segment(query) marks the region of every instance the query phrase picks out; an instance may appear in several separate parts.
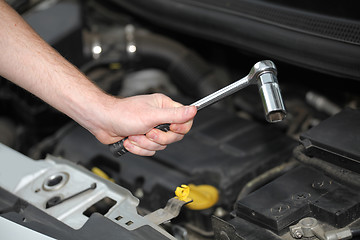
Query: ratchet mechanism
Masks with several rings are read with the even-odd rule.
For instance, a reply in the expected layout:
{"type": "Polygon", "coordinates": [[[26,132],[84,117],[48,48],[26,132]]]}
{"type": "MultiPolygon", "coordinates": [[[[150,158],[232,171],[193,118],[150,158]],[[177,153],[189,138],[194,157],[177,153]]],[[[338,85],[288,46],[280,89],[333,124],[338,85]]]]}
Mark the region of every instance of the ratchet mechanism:
{"type": "MultiPolygon", "coordinates": [[[[247,76],[195,102],[190,105],[196,106],[198,110],[200,110],[219,101],[228,96],[250,85],[257,85],[259,90],[263,105],[266,119],[270,123],[282,121],[286,116],[286,112],[281,95],[277,79],[277,71],[274,63],[269,60],[265,60],[256,63],[252,68],[247,76]]],[[[116,156],[120,156],[128,152],[125,148],[123,144],[127,138],[125,138],[120,141],[110,145],[110,151],[116,156]]],[[[170,124],[162,124],[155,127],[156,128],[166,132],[170,130],[170,124]]]]}

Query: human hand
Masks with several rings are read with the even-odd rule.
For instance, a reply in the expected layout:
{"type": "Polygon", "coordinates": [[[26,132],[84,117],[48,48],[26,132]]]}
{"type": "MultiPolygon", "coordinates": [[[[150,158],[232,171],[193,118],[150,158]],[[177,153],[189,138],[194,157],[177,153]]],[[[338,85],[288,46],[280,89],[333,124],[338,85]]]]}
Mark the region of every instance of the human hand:
{"type": "Polygon", "coordinates": [[[128,136],[124,143],[124,147],[129,151],[135,154],[147,156],[154,155],[157,150],[163,150],[169,144],[181,140],[190,129],[192,125],[192,120],[196,113],[196,107],[192,106],[183,106],[164,95],[160,94],[153,94],[151,95],[144,95],[121,99],[116,98],[112,98],[110,105],[101,116],[102,122],[96,130],[89,129],[103,144],[110,144],[116,142],[128,136]],[[170,132],[165,132],[153,128],[162,123],[170,123],[170,132]]]}

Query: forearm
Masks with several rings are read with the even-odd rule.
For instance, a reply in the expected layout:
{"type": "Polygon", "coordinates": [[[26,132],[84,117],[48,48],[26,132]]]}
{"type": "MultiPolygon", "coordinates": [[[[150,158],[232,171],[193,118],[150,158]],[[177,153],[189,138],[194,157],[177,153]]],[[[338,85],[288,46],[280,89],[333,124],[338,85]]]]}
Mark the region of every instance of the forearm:
{"type": "Polygon", "coordinates": [[[106,107],[107,102],[111,101],[111,97],[106,95],[73,66],[38,36],[24,20],[4,2],[0,0],[0,60],[0,74],[20,86],[31,92],[51,105],[69,116],[91,131],[96,128],[89,119],[90,116],[94,117],[95,111],[106,107]]]}
{"type": "Polygon", "coordinates": [[[150,95],[121,99],[116,98],[105,93],[90,81],[76,68],[39,37],[23,19],[2,0],[0,2],[0,74],[13,82],[29,91],[72,118],[96,136],[101,143],[108,144],[116,142],[127,136],[131,136],[124,144],[131,152],[143,155],[152,155],[157,150],[161,150],[168,144],[182,139],[183,135],[189,131],[192,124],[192,120],[196,113],[196,107],[184,107],[180,104],[161,94],[150,95]],[[160,131],[153,130],[153,127],[163,123],[176,123],[171,125],[171,131],[166,134],[160,131]]]}

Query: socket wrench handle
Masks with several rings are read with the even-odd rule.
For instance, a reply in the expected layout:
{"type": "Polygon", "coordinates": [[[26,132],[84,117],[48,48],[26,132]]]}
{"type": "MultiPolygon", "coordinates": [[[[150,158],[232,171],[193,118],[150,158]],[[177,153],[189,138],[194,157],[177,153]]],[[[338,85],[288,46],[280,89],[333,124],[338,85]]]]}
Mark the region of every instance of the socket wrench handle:
{"type": "MultiPolygon", "coordinates": [[[[121,140],[115,143],[111,144],[109,144],[109,148],[111,153],[116,157],[122,156],[123,155],[129,151],[124,147],[124,141],[129,138],[127,137],[126,137],[121,140]]],[[[170,124],[161,124],[155,127],[155,128],[160,130],[164,132],[168,132],[170,129],[170,124]]]]}

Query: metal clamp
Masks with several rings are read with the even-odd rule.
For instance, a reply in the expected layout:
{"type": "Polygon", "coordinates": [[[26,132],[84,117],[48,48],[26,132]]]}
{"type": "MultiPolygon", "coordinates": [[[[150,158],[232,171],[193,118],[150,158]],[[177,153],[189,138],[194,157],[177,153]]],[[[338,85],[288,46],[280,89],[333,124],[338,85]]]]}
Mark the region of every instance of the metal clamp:
{"type": "Polygon", "coordinates": [[[307,238],[313,237],[315,236],[321,240],[325,240],[325,236],[324,232],[322,228],[318,223],[318,221],[314,218],[308,217],[301,220],[295,225],[294,226],[290,226],[290,233],[293,238],[300,239],[304,237],[307,238]]]}
{"type": "Polygon", "coordinates": [[[346,227],[329,231],[324,232],[323,228],[319,225],[317,220],[314,218],[309,217],[301,220],[295,225],[294,226],[290,226],[290,233],[292,237],[298,239],[305,238],[316,237],[321,240],[343,240],[352,239],[353,236],[349,227],[346,227]]]}

